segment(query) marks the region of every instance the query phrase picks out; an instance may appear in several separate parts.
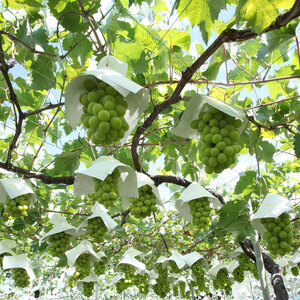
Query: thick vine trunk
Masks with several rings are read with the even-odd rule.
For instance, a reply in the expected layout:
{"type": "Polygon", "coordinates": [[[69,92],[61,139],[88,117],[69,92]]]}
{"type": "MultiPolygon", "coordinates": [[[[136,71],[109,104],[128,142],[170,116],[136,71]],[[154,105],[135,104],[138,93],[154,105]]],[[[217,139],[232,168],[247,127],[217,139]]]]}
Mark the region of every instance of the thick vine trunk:
{"type": "MultiPolygon", "coordinates": [[[[264,265],[267,271],[270,273],[271,277],[271,282],[276,298],[274,299],[279,300],[288,300],[288,294],[283,281],[283,268],[282,268],[277,264],[265,253],[263,249],[262,248],[262,253],[264,265]]],[[[246,255],[251,259],[256,262],[252,242],[249,240],[245,240],[247,241],[240,242],[240,245],[246,255]]]]}

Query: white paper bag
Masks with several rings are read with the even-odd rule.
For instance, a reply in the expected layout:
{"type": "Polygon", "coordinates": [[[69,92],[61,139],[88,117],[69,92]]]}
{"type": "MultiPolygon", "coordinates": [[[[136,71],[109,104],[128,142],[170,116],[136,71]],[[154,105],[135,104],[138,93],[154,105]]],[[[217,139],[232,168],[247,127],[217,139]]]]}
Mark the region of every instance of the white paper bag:
{"type": "Polygon", "coordinates": [[[210,202],[215,209],[221,207],[221,204],[219,200],[205,189],[198,183],[193,182],[195,183],[192,183],[185,189],[181,195],[177,200],[175,206],[176,208],[179,212],[188,222],[192,222],[192,217],[190,213],[190,208],[188,202],[192,200],[200,198],[207,197],[210,202]]]}
{"type": "Polygon", "coordinates": [[[213,277],[215,278],[217,275],[217,274],[222,268],[226,268],[228,271],[228,266],[226,265],[222,262],[223,263],[219,263],[213,264],[213,265],[208,271],[212,276],[213,277]]]}
{"type": "Polygon", "coordinates": [[[137,177],[135,171],[131,167],[124,164],[120,162],[114,158],[110,156],[102,156],[95,160],[91,167],[85,170],[78,173],[75,179],[74,186],[74,190],[76,195],[83,195],[91,193],[95,193],[95,183],[93,179],[94,178],[104,181],[108,175],[112,173],[116,167],[119,169],[120,175],[120,179],[118,185],[121,198],[134,197],[138,197],[137,182],[137,177]]]}
{"type": "MultiPolygon", "coordinates": [[[[14,251],[10,248],[15,248],[16,246],[16,242],[12,240],[5,239],[0,241],[0,255],[4,253],[10,253],[12,255],[16,255],[14,251]]],[[[2,267],[1,265],[0,268],[2,267]]]]}
{"type": "Polygon", "coordinates": [[[85,227],[88,226],[88,220],[91,219],[98,217],[100,217],[103,221],[109,232],[113,229],[118,225],[107,213],[108,210],[105,207],[98,203],[97,204],[96,202],[92,208],[92,215],[87,218],[79,225],[78,229],[79,231],[81,227],[85,227]]]}
{"type": "Polygon", "coordinates": [[[78,245],[65,253],[67,257],[68,265],[72,266],[73,265],[74,265],[76,260],[82,253],[86,253],[90,254],[90,261],[94,262],[97,261],[97,262],[100,261],[100,257],[97,254],[93,249],[92,244],[88,241],[84,240],[78,245]]]}
{"type": "MultiPolygon", "coordinates": [[[[163,208],[163,205],[160,197],[159,192],[157,188],[154,183],[154,181],[145,174],[143,173],[137,172],[137,187],[139,188],[145,185],[149,185],[151,188],[153,193],[156,198],[156,204],[162,206],[163,208]]],[[[123,208],[126,209],[129,205],[130,207],[130,203],[129,198],[131,197],[123,197],[122,200],[123,204],[123,208]]],[[[137,198],[139,198],[138,194],[136,197],[132,196],[132,197],[137,198]]]]}
{"type": "Polygon", "coordinates": [[[258,232],[262,234],[267,231],[266,230],[262,223],[261,225],[260,219],[265,218],[278,218],[281,214],[285,212],[287,213],[291,213],[294,211],[291,202],[289,201],[285,198],[281,196],[276,194],[268,193],[262,202],[259,208],[256,213],[255,213],[251,219],[251,222],[253,226],[258,232]]]}
{"type": "Polygon", "coordinates": [[[129,129],[125,132],[125,136],[120,141],[122,145],[125,143],[128,137],[137,124],[140,117],[147,107],[149,96],[149,91],[125,77],[128,65],[126,63],[122,62],[111,56],[106,56],[100,61],[96,70],[88,71],[85,72],[71,81],[66,88],[65,99],[66,116],[72,128],[75,129],[77,124],[80,122],[80,118],[83,112],[82,109],[82,104],[78,101],[81,94],[87,92],[83,85],[84,80],[96,77],[111,86],[120,93],[128,104],[128,108],[126,109],[126,113],[124,117],[129,125],[129,129]]]}
{"type": "Polygon", "coordinates": [[[25,180],[21,178],[6,178],[4,179],[0,179],[0,202],[6,203],[7,197],[8,196],[12,199],[22,195],[29,194],[31,195],[31,204],[34,199],[35,199],[35,195],[30,182],[29,180],[25,180]]]}
{"type": "Polygon", "coordinates": [[[54,224],[54,228],[53,228],[46,234],[40,239],[40,243],[44,240],[48,242],[50,236],[61,232],[65,232],[67,234],[74,236],[78,236],[84,233],[84,231],[80,230],[78,230],[73,226],[68,223],[64,217],[58,214],[55,214],[51,217],[50,222],[50,223],[54,224]]]}
{"type": "Polygon", "coordinates": [[[209,105],[231,116],[242,120],[243,124],[239,130],[242,132],[245,127],[247,123],[244,112],[240,108],[234,107],[211,97],[205,95],[195,94],[189,101],[179,122],[171,131],[174,135],[186,138],[193,139],[199,139],[200,135],[199,131],[196,129],[192,129],[190,125],[193,120],[198,119],[198,116],[201,111],[207,111],[208,104],[209,105]]]}
{"type": "Polygon", "coordinates": [[[79,290],[80,288],[80,291],[83,287],[83,282],[94,282],[94,284],[97,284],[99,282],[98,279],[97,275],[95,274],[91,271],[90,275],[80,280],[78,280],[76,284],[79,290]]]}
{"type": "Polygon", "coordinates": [[[184,268],[186,264],[185,260],[184,260],[182,255],[178,252],[174,250],[171,250],[172,255],[166,259],[167,262],[172,261],[174,261],[175,262],[177,266],[180,270],[184,268]]]}
{"type": "Polygon", "coordinates": [[[118,265],[124,264],[128,264],[133,266],[137,269],[140,274],[144,275],[144,274],[146,270],[146,265],[137,259],[136,258],[137,256],[141,256],[145,255],[141,252],[133,248],[131,248],[125,252],[122,259],[121,260],[118,265]]]}
{"type": "Polygon", "coordinates": [[[3,259],[3,270],[17,268],[21,268],[25,269],[31,281],[34,281],[35,279],[35,275],[31,266],[29,258],[24,254],[19,254],[21,255],[8,256],[4,256],[3,259]]]}
{"type": "Polygon", "coordinates": [[[199,260],[202,259],[204,259],[204,257],[197,252],[195,251],[190,253],[189,253],[185,255],[182,257],[186,264],[190,267],[199,260]]]}

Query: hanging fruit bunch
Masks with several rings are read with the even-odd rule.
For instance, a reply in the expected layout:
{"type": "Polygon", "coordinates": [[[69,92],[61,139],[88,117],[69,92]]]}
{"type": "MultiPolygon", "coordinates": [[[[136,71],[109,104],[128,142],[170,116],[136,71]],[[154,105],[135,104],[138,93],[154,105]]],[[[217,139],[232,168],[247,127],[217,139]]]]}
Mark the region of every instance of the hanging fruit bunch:
{"type": "Polygon", "coordinates": [[[88,138],[95,144],[109,145],[116,143],[125,136],[125,132],[130,128],[124,117],[128,105],[121,94],[116,91],[113,87],[100,80],[96,78],[85,79],[83,85],[86,90],[80,97],[79,100],[83,107],[83,113],[80,120],[87,131],[88,138]]]}
{"type": "Polygon", "coordinates": [[[116,202],[119,196],[119,190],[118,185],[120,174],[120,173],[116,167],[112,173],[105,178],[105,180],[94,179],[95,183],[95,193],[98,202],[107,208],[108,208],[112,207],[116,205],[116,202]]]}
{"type": "Polygon", "coordinates": [[[210,202],[207,197],[203,197],[201,198],[195,199],[188,202],[190,208],[190,212],[192,216],[192,223],[201,229],[205,230],[203,231],[208,231],[211,222],[212,214],[212,209],[210,206],[210,202]]]}
{"type": "Polygon", "coordinates": [[[5,205],[5,211],[10,215],[15,218],[20,217],[28,216],[28,210],[31,200],[32,194],[24,194],[11,199],[8,195],[5,205]]]}
{"type": "Polygon", "coordinates": [[[198,116],[198,119],[193,120],[190,125],[192,129],[197,129],[200,133],[201,137],[200,152],[200,159],[205,166],[205,170],[207,174],[216,173],[220,173],[232,164],[236,162],[236,155],[241,151],[241,147],[238,143],[240,136],[240,131],[238,130],[242,125],[242,121],[231,116],[207,104],[205,111],[201,111],[198,116]]]}
{"type": "Polygon", "coordinates": [[[277,255],[283,256],[291,251],[292,233],[292,229],[290,225],[291,221],[290,222],[290,217],[288,213],[284,212],[277,218],[262,218],[261,221],[267,231],[263,234],[263,238],[267,241],[267,248],[272,254],[277,255]]]}
{"type": "Polygon", "coordinates": [[[140,198],[129,198],[130,204],[129,208],[131,212],[132,215],[137,218],[146,218],[146,217],[151,215],[151,212],[155,212],[158,210],[156,206],[156,201],[157,203],[156,197],[153,192],[151,187],[148,185],[143,185],[138,189],[139,197],[140,198]]]}

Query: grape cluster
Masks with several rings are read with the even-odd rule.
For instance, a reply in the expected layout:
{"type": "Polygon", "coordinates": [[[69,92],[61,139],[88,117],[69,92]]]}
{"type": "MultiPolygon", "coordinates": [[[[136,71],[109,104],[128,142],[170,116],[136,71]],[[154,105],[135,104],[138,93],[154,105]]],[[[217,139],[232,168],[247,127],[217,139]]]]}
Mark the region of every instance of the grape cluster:
{"type": "Polygon", "coordinates": [[[119,265],[121,271],[125,274],[125,278],[127,279],[131,279],[133,281],[135,274],[134,276],[135,270],[136,270],[134,266],[129,264],[123,264],[123,263],[119,265]]]}
{"type": "Polygon", "coordinates": [[[205,166],[205,170],[207,174],[216,173],[220,173],[225,169],[235,162],[235,155],[241,151],[241,148],[238,142],[240,138],[240,133],[238,129],[242,126],[242,121],[226,114],[213,107],[208,106],[208,111],[199,113],[198,119],[192,121],[190,125],[193,129],[197,129],[201,135],[200,142],[201,140],[200,151],[200,159],[205,166]]]}
{"type": "Polygon", "coordinates": [[[76,283],[78,279],[78,277],[74,275],[73,275],[69,277],[68,280],[68,284],[70,288],[74,288],[76,283]]]}
{"type": "Polygon", "coordinates": [[[75,274],[78,278],[78,279],[82,279],[88,276],[89,276],[91,268],[90,258],[90,254],[86,253],[81,253],[77,259],[76,258],[75,265],[74,263],[76,269],[75,274]]]}
{"type": "Polygon", "coordinates": [[[184,281],[179,281],[179,286],[180,294],[182,298],[185,298],[185,294],[186,286],[184,281]]]}
{"type": "Polygon", "coordinates": [[[84,296],[89,297],[91,297],[93,294],[94,286],[94,282],[92,281],[88,282],[83,282],[83,292],[84,296]]]}
{"type": "Polygon", "coordinates": [[[173,284],[175,285],[172,285],[173,295],[174,297],[178,297],[179,293],[179,288],[177,284],[173,284]]]}
{"type": "Polygon", "coordinates": [[[167,295],[170,291],[171,290],[170,285],[168,281],[168,269],[163,267],[162,264],[158,264],[157,267],[158,277],[156,280],[156,284],[152,286],[153,292],[157,295],[164,299],[165,299],[167,295]]]}
{"type": "Polygon", "coordinates": [[[278,255],[282,256],[290,252],[292,248],[290,245],[292,241],[292,230],[290,225],[291,221],[288,213],[283,213],[277,218],[265,218],[261,219],[261,222],[264,226],[267,231],[264,233],[263,237],[267,242],[267,249],[274,255],[278,255]]]}
{"type": "Polygon", "coordinates": [[[149,292],[149,283],[148,285],[149,279],[149,274],[142,275],[140,274],[136,274],[134,278],[134,285],[136,285],[138,287],[140,294],[147,295],[149,292]]]}
{"type": "Polygon", "coordinates": [[[3,257],[6,256],[11,256],[11,254],[6,252],[1,254],[0,255],[0,269],[3,268],[3,257]]]}
{"type": "Polygon", "coordinates": [[[157,211],[156,202],[156,198],[152,191],[152,188],[148,185],[143,185],[145,186],[141,186],[138,190],[139,196],[139,198],[130,198],[129,200],[131,204],[129,207],[131,213],[134,217],[139,218],[144,218],[151,215],[151,212],[155,212],[157,211]]]}
{"type": "Polygon", "coordinates": [[[69,235],[64,232],[59,232],[61,233],[57,233],[50,236],[48,242],[51,244],[48,246],[48,250],[51,255],[57,257],[59,257],[65,254],[65,253],[68,249],[70,245],[70,235],[69,235]]]}
{"type": "Polygon", "coordinates": [[[169,260],[168,265],[170,266],[171,270],[173,273],[177,273],[177,274],[181,272],[181,271],[178,267],[175,261],[173,260],[169,260]]]}
{"type": "Polygon", "coordinates": [[[120,294],[125,290],[133,285],[133,281],[129,279],[123,278],[121,279],[115,284],[116,288],[118,294],[120,294]]]}
{"type": "Polygon", "coordinates": [[[295,276],[298,276],[299,275],[300,263],[298,263],[297,266],[293,266],[291,269],[291,273],[295,276]]]}
{"type": "Polygon", "coordinates": [[[23,288],[29,286],[30,282],[30,279],[25,269],[21,268],[13,268],[12,271],[12,277],[15,282],[15,283],[17,287],[21,287],[23,288]]]}
{"type": "Polygon", "coordinates": [[[94,218],[88,219],[88,234],[93,238],[96,243],[100,243],[104,242],[104,237],[108,230],[106,226],[101,217],[96,217],[94,218]]]}
{"type": "Polygon", "coordinates": [[[125,132],[130,128],[124,117],[128,104],[124,100],[122,95],[118,93],[115,89],[104,82],[99,80],[86,79],[83,84],[87,91],[80,96],[79,100],[83,107],[83,113],[81,117],[81,121],[83,125],[87,130],[87,137],[95,144],[109,145],[117,142],[125,136],[125,132]]]}
{"type": "Polygon", "coordinates": [[[28,209],[30,204],[31,198],[31,194],[25,194],[11,199],[8,195],[7,198],[5,205],[6,205],[5,211],[13,217],[20,217],[27,216],[28,214],[28,209]]]}
{"type": "Polygon", "coordinates": [[[210,206],[210,201],[209,203],[208,197],[202,197],[204,198],[195,199],[188,202],[190,208],[190,212],[192,217],[192,223],[201,229],[205,230],[203,231],[207,231],[209,230],[209,226],[211,222],[211,215],[212,209],[210,206]]]}
{"type": "Polygon", "coordinates": [[[116,201],[119,195],[118,180],[119,182],[120,173],[116,167],[112,173],[106,177],[104,181],[99,180],[94,178],[95,182],[95,196],[96,196],[99,203],[103,205],[107,208],[112,207],[116,205],[116,201]]]}
{"type": "MultiPolygon", "coordinates": [[[[259,275],[256,263],[251,260],[245,253],[241,253],[238,257],[239,267],[244,271],[250,271],[254,277],[255,279],[259,280],[259,275]]],[[[237,271],[235,272],[240,272],[238,271],[237,271]]],[[[241,281],[241,278],[240,279],[241,281]]]]}
{"type": "Polygon", "coordinates": [[[227,291],[231,291],[232,282],[230,281],[228,271],[226,268],[223,268],[219,270],[214,280],[213,281],[213,285],[216,290],[221,289],[223,289],[227,291]]]}
{"type": "Polygon", "coordinates": [[[232,273],[235,281],[239,282],[239,283],[243,282],[243,281],[245,277],[243,268],[240,266],[238,266],[238,267],[234,269],[232,273]]]}
{"type": "Polygon", "coordinates": [[[123,264],[123,263],[119,265],[121,271],[125,274],[125,278],[123,278],[116,283],[116,288],[118,293],[121,293],[126,289],[134,285],[135,283],[135,274],[134,276],[135,271],[135,267],[129,264],[123,264]]]}
{"type": "Polygon", "coordinates": [[[105,273],[106,267],[108,261],[107,257],[102,257],[99,262],[95,262],[93,265],[94,269],[94,273],[97,275],[100,275],[105,273]]]}
{"type": "Polygon", "coordinates": [[[203,267],[201,263],[201,260],[198,260],[191,266],[192,272],[196,280],[196,284],[199,290],[199,291],[203,291],[207,293],[209,292],[208,290],[208,286],[206,285],[205,276],[204,277],[205,272],[203,267]]]}

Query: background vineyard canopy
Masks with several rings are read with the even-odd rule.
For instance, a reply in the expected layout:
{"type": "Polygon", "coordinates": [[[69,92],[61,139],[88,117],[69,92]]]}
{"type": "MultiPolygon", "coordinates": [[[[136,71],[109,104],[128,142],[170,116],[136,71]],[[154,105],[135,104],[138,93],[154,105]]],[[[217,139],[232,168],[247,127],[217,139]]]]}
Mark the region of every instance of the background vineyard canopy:
{"type": "MultiPolygon", "coordinates": [[[[94,200],[93,195],[82,197],[74,196],[73,183],[77,172],[90,166],[95,159],[104,155],[113,157],[150,177],[162,192],[165,209],[141,222],[131,216],[128,210],[123,210],[121,204],[109,211],[119,225],[99,248],[105,252],[115,265],[128,247],[133,246],[147,255],[146,265],[150,268],[160,255],[169,256],[172,249],[185,254],[195,250],[200,252],[211,261],[212,257],[223,259],[241,242],[253,234],[247,203],[250,198],[255,210],[268,192],[279,194],[290,200],[295,210],[293,226],[294,239],[292,244],[293,252],[299,248],[299,216],[299,167],[300,145],[299,122],[300,111],[299,96],[299,76],[300,54],[298,38],[299,30],[300,0],[251,1],[222,0],[218,1],[197,0],[163,1],[61,1],[57,0],[47,3],[37,0],[7,1],[1,4],[0,57],[1,66],[0,97],[0,158],[1,178],[16,176],[31,179],[37,199],[26,218],[11,219],[2,208],[0,229],[1,239],[10,238],[17,242],[18,254],[25,253],[31,258],[39,279],[34,283],[36,287],[51,286],[51,279],[66,273],[66,261],[62,259],[57,264],[47,252],[47,243],[39,244],[39,238],[52,228],[48,218],[55,212],[62,214],[74,226],[78,226],[86,216],[90,215],[94,200]],[[93,145],[87,137],[84,128],[80,125],[73,131],[67,120],[64,107],[64,93],[69,82],[86,70],[93,69],[100,60],[109,54],[128,64],[127,77],[149,90],[149,103],[136,128],[124,145],[93,145]],[[198,141],[175,136],[169,132],[179,121],[190,99],[196,92],[204,94],[243,109],[248,120],[248,125],[240,140],[242,148],[237,164],[218,175],[205,173],[199,152],[198,141]],[[216,213],[213,224],[208,232],[202,232],[182,218],[174,208],[174,202],[192,181],[199,182],[225,204],[219,217],[216,213]],[[242,217],[245,221],[244,226],[239,222],[242,217]]],[[[247,253],[252,259],[250,246],[246,243],[247,253]]],[[[67,287],[62,286],[62,292],[68,293],[67,287]]],[[[272,265],[272,260],[264,263],[272,265]]],[[[276,294],[276,284],[272,283],[276,294]]]]}

